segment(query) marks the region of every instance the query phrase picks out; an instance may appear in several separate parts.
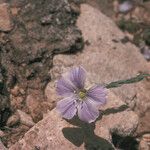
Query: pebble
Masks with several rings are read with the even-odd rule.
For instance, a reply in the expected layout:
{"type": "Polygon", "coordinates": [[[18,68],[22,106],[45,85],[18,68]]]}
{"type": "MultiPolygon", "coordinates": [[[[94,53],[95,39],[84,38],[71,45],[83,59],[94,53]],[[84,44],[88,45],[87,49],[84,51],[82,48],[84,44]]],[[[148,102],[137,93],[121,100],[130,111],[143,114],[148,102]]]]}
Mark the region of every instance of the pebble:
{"type": "Polygon", "coordinates": [[[17,112],[20,117],[20,123],[21,123],[27,126],[31,127],[35,125],[35,124],[32,119],[31,116],[20,110],[17,110],[17,112]]]}
{"type": "Polygon", "coordinates": [[[5,3],[1,3],[3,4],[0,4],[0,31],[2,31],[7,32],[12,30],[13,28],[13,23],[11,17],[10,9],[9,4],[5,3]]]}
{"type": "Polygon", "coordinates": [[[150,147],[150,134],[144,134],[142,138],[150,147]]]}
{"type": "Polygon", "coordinates": [[[0,150],[8,150],[3,144],[1,140],[0,141],[0,150]]]}
{"type": "Polygon", "coordinates": [[[7,121],[6,125],[9,127],[11,127],[17,124],[18,122],[19,124],[19,116],[15,114],[11,116],[10,116],[7,121]]]}
{"type": "Polygon", "coordinates": [[[150,48],[147,46],[145,46],[142,50],[142,52],[146,60],[150,61],[150,48]]]}
{"type": "Polygon", "coordinates": [[[12,89],[11,90],[11,94],[15,96],[18,96],[19,92],[19,87],[17,85],[12,89]]]}
{"type": "Polygon", "coordinates": [[[1,129],[0,131],[0,138],[4,137],[5,135],[5,134],[1,129]]]}
{"type": "Polygon", "coordinates": [[[70,6],[72,11],[76,14],[80,14],[80,10],[79,6],[75,5],[77,4],[71,3],[70,6]]]}
{"type": "Polygon", "coordinates": [[[45,25],[53,23],[52,22],[52,15],[47,15],[49,16],[45,16],[41,18],[41,24],[45,25]]]}

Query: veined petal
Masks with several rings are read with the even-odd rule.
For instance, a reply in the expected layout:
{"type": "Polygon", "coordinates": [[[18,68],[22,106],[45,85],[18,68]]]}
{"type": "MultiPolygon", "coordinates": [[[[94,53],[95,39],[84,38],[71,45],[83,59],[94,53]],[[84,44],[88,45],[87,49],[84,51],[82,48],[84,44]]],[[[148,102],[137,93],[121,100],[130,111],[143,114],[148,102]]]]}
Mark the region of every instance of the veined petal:
{"type": "Polygon", "coordinates": [[[84,69],[80,66],[81,67],[76,67],[71,70],[70,75],[70,79],[73,84],[79,89],[83,89],[84,87],[86,77],[86,73],[84,69]]]}
{"type": "Polygon", "coordinates": [[[71,85],[73,84],[69,82],[71,81],[67,80],[67,76],[66,79],[64,77],[60,77],[62,78],[58,80],[57,83],[56,90],[58,94],[62,96],[66,96],[67,95],[68,96],[74,93],[75,89],[74,85],[71,85]]]}
{"type": "Polygon", "coordinates": [[[97,85],[93,87],[88,90],[87,95],[87,99],[91,101],[95,104],[99,105],[107,103],[106,102],[106,100],[107,92],[105,88],[99,85],[97,85]]]}
{"type": "Polygon", "coordinates": [[[58,102],[57,103],[56,109],[61,113],[62,117],[67,118],[65,119],[70,119],[74,117],[77,111],[76,104],[76,97],[74,96],[69,97],[65,98],[58,102]]]}
{"type": "Polygon", "coordinates": [[[89,101],[83,101],[78,107],[78,115],[80,119],[80,120],[84,121],[88,123],[94,122],[98,117],[99,116],[99,112],[97,108],[92,105],[89,101]]]}

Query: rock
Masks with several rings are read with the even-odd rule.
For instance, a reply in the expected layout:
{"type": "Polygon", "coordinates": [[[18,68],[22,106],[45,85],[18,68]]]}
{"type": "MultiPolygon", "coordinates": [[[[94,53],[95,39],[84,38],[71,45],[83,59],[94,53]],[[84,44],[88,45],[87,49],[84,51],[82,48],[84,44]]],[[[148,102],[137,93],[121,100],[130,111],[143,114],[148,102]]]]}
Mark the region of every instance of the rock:
{"type": "Polygon", "coordinates": [[[0,139],[0,150],[7,150],[7,149],[3,144],[0,139]]]}
{"type": "Polygon", "coordinates": [[[11,90],[11,94],[15,96],[18,96],[19,92],[19,87],[17,85],[12,89],[11,90]]]}
{"type": "Polygon", "coordinates": [[[25,149],[31,150],[35,147],[38,147],[40,149],[53,149],[55,150],[60,149],[64,150],[67,149],[71,149],[75,150],[77,149],[81,150],[85,147],[92,148],[96,146],[98,148],[100,144],[101,149],[109,148],[113,148],[111,136],[111,133],[114,132],[120,135],[129,135],[136,129],[138,122],[138,116],[132,111],[130,111],[122,107],[126,104],[119,100],[113,93],[109,92],[109,100],[105,107],[104,109],[103,107],[103,112],[99,120],[97,120],[95,127],[91,124],[91,126],[82,122],[75,118],[75,119],[69,122],[61,118],[61,117],[58,112],[54,109],[50,112],[47,115],[43,120],[39,122],[25,134],[24,138],[11,147],[10,150],[20,149],[23,150],[27,150],[25,149]]]}
{"type": "Polygon", "coordinates": [[[79,6],[75,5],[77,4],[71,3],[70,5],[71,9],[74,13],[79,15],[80,14],[80,10],[79,6]]]}
{"type": "Polygon", "coordinates": [[[148,134],[144,134],[142,137],[142,140],[140,141],[146,142],[146,145],[148,145],[150,149],[150,133],[146,133],[148,134]]]}
{"type": "Polygon", "coordinates": [[[142,140],[140,141],[139,150],[149,150],[150,147],[146,141],[142,140]]]}
{"type": "Polygon", "coordinates": [[[58,98],[58,97],[56,93],[55,84],[54,82],[50,82],[50,84],[48,84],[47,88],[45,90],[45,94],[47,98],[47,101],[52,104],[54,104],[53,107],[54,107],[58,98]]]}
{"type": "Polygon", "coordinates": [[[27,96],[26,101],[26,105],[29,111],[29,112],[31,115],[35,123],[36,122],[37,122],[42,119],[42,114],[41,105],[42,101],[41,103],[41,97],[37,94],[31,94],[27,96]]]}
{"type": "Polygon", "coordinates": [[[149,24],[150,22],[150,11],[149,13],[150,7],[150,2],[146,2],[145,4],[141,4],[144,6],[140,6],[140,5],[136,7],[134,11],[132,13],[132,17],[137,19],[141,21],[147,23],[145,24],[149,24]]]}
{"type": "Polygon", "coordinates": [[[11,92],[10,93],[14,96],[16,97],[20,95],[25,95],[25,90],[21,88],[17,85],[12,89],[11,88],[11,92]]]}
{"type": "Polygon", "coordinates": [[[35,125],[35,124],[30,116],[24,112],[20,110],[17,110],[17,112],[20,118],[20,123],[21,123],[27,126],[31,127],[35,125]]]}
{"type": "MultiPolygon", "coordinates": [[[[104,84],[122,79],[126,79],[132,77],[136,75],[140,72],[146,72],[150,73],[150,65],[143,57],[140,53],[138,48],[134,45],[129,42],[123,43],[121,42],[125,36],[112,21],[101,13],[96,9],[83,3],[81,7],[81,14],[77,22],[78,27],[81,29],[85,41],[89,41],[90,45],[89,44],[85,46],[83,51],[73,55],[58,55],[54,57],[53,62],[53,67],[50,73],[53,81],[59,78],[61,74],[73,66],[77,66],[81,65],[87,70],[89,77],[89,82],[104,84]],[[114,38],[117,42],[114,42],[114,38]]],[[[149,89],[144,83],[148,81],[143,81],[135,84],[125,85],[121,87],[110,90],[113,92],[131,108],[135,110],[140,116],[142,115],[150,108],[149,103],[150,94],[149,89]]],[[[144,124],[145,128],[149,124],[144,124]]],[[[48,84],[47,88],[50,86],[48,84]]]]}
{"type": "Polygon", "coordinates": [[[47,15],[49,16],[45,16],[41,18],[41,24],[46,25],[47,24],[51,24],[52,19],[52,15],[47,15]]]}
{"type": "Polygon", "coordinates": [[[12,109],[15,111],[17,109],[21,108],[23,104],[24,105],[23,103],[24,99],[22,96],[16,96],[18,97],[11,95],[10,96],[10,100],[12,109]]]}
{"type": "Polygon", "coordinates": [[[6,32],[7,32],[11,30],[12,30],[13,26],[12,19],[11,21],[11,16],[9,8],[9,4],[5,3],[1,3],[3,4],[0,4],[0,30],[6,32]]]}
{"type": "Polygon", "coordinates": [[[0,137],[1,139],[4,135],[5,137],[5,134],[1,129],[0,132],[0,137]]]}
{"type": "Polygon", "coordinates": [[[23,137],[26,132],[31,128],[27,126],[22,124],[19,124],[19,125],[13,128],[9,128],[12,130],[7,132],[6,133],[5,137],[2,138],[4,143],[6,144],[8,148],[10,147],[15,143],[22,137],[23,137]]]}
{"type": "Polygon", "coordinates": [[[7,121],[6,125],[10,127],[11,127],[17,124],[17,122],[18,124],[20,119],[18,115],[14,114],[15,115],[10,116],[7,121]]]}

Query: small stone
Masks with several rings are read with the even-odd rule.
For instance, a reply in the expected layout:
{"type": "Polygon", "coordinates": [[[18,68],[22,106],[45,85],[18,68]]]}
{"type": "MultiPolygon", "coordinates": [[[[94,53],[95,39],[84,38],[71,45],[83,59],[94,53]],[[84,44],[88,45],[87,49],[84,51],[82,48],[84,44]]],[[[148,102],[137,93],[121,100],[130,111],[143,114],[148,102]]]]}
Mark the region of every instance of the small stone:
{"type": "Polygon", "coordinates": [[[1,129],[0,131],[0,138],[4,137],[5,135],[5,134],[1,129]]]}
{"type": "Polygon", "coordinates": [[[143,140],[141,140],[139,146],[139,150],[149,150],[149,145],[147,144],[148,143],[143,140]]]}
{"type": "Polygon", "coordinates": [[[56,18],[56,21],[57,25],[61,25],[61,22],[59,18],[56,18]]]}
{"type": "Polygon", "coordinates": [[[9,4],[5,3],[1,3],[3,4],[0,4],[0,30],[6,32],[10,31],[11,29],[12,31],[13,25],[11,18],[10,9],[9,8],[9,4]]]}
{"type": "Polygon", "coordinates": [[[24,100],[24,98],[20,96],[16,97],[11,95],[10,94],[11,104],[13,110],[20,108],[21,108],[23,100],[24,100]]]}
{"type": "Polygon", "coordinates": [[[17,85],[12,89],[11,90],[11,94],[15,96],[18,96],[19,92],[19,87],[17,85]]]}
{"type": "Polygon", "coordinates": [[[19,91],[22,95],[26,95],[24,94],[26,93],[24,89],[20,88],[19,91]]]}
{"type": "Polygon", "coordinates": [[[80,14],[80,10],[79,6],[73,3],[71,3],[70,6],[72,11],[76,14],[80,14]]]}
{"type": "Polygon", "coordinates": [[[17,110],[17,112],[20,117],[20,123],[21,123],[25,125],[31,127],[35,125],[33,124],[35,124],[30,116],[24,112],[20,110],[17,110]]]}
{"type": "Polygon", "coordinates": [[[50,24],[51,24],[52,20],[52,15],[47,15],[49,16],[45,16],[41,18],[41,24],[45,25],[50,24]]]}
{"type": "Polygon", "coordinates": [[[150,147],[150,134],[144,134],[142,138],[150,147]]]}
{"type": "Polygon", "coordinates": [[[11,11],[12,15],[16,16],[18,14],[19,10],[19,8],[14,7],[10,9],[12,10],[11,11]]]}
{"type": "Polygon", "coordinates": [[[0,141],[0,150],[7,150],[7,149],[3,144],[1,140],[0,141]]]}
{"type": "Polygon", "coordinates": [[[17,124],[18,122],[19,124],[19,116],[15,114],[11,116],[10,116],[7,121],[6,125],[10,127],[11,127],[17,124]]]}
{"type": "Polygon", "coordinates": [[[54,82],[50,82],[47,86],[45,90],[45,95],[47,99],[48,102],[55,105],[57,100],[58,100],[59,96],[56,94],[55,83],[54,82]]]}
{"type": "Polygon", "coordinates": [[[42,119],[41,103],[42,96],[41,98],[40,95],[36,94],[38,95],[30,94],[32,95],[28,95],[26,99],[26,105],[35,123],[36,122],[37,122],[42,119]]]}

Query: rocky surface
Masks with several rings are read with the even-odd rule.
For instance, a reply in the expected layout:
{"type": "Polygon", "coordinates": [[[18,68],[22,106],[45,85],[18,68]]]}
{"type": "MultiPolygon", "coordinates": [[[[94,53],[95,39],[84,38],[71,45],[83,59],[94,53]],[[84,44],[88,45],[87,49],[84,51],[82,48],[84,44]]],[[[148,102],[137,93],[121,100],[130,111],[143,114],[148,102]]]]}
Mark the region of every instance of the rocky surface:
{"type": "Polygon", "coordinates": [[[13,26],[13,24],[10,11],[9,6],[10,5],[6,3],[2,3],[1,5],[0,3],[0,31],[4,31],[7,32],[11,30],[12,30],[13,26]]]}
{"type": "MultiPolygon", "coordinates": [[[[83,4],[79,10],[80,0],[69,0],[69,2],[65,0],[58,1],[52,0],[50,4],[48,0],[43,1],[29,0],[20,1],[12,0],[8,1],[2,0],[0,4],[9,3],[11,7],[7,7],[8,13],[11,9],[14,24],[13,28],[7,32],[0,32],[0,114],[0,125],[4,133],[1,139],[5,145],[11,149],[50,149],[54,147],[53,149],[86,149],[99,148],[103,150],[113,149],[113,144],[119,149],[120,141],[114,143],[114,135],[124,137],[132,135],[136,129],[138,124],[138,117],[133,110],[139,115],[140,119],[137,133],[144,132],[149,130],[149,107],[150,109],[149,100],[150,96],[149,91],[150,83],[148,78],[144,81],[137,84],[127,85],[109,91],[108,102],[106,106],[99,108],[103,111],[95,124],[87,125],[76,119],[68,123],[59,116],[55,109],[47,114],[48,110],[51,110],[59,99],[55,92],[55,82],[63,72],[67,71],[70,67],[82,65],[88,72],[89,83],[99,83],[103,84],[120,79],[130,78],[140,72],[149,72],[150,65],[144,59],[137,48],[126,38],[125,34],[120,31],[112,21],[100,12],[98,7],[93,7],[83,4]],[[20,115],[19,121],[14,117],[17,109],[21,110],[22,120],[20,115]],[[81,29],[85,42],[85,46],[82,52],[76,52],[80,49],[83,48],[83,42],[80,30],[81,29]],[[38,123],[30,130],[29,129],[35,123],[42,119],[44,113],[46,117],[38,123]],[[69,52],[68,54],[55,55],[55,53],[69,52]],[[81,14],[76,25],[76,20],[80,12],[81,14]],[[22,138],[21,140],[11,147],[11,145],[22,138]],[[74,54],[70,55],[70,52],[75,52],[74,54]],[[55,56],[53,62],[52,61],[53,56],[55,56]],[[47,84],[51,79],[51,83],[47,84]],[[11,112],[13,115],[9,116],[11,112]],[[53,69],[51,69],[53,63],[53,69]]],[[[128,145],[132,144],[130,139],[128,145]]]]}
{"type": "MultiPolygon", "coordinates": [[[[0,48],[1,60],[0,58],[1,65],[6,71],[5,73],[6,79],[5,83],[8,90],[13,89],[16,83],[20,90],[21,87],[25,92],[23,95],[19,94],[19,98],[14,95],[11,98],[12,109],[22,109],[31,112],[31,111],[26,104],[25,96],[27,96],[31,93],[36,93],[36,95],[41,95],[38,108],[42,102],[45,101],[43,94],[43,90],[50,79],[49,70],[52,66],[52,60],[54,53],[62,53],[67,51],[70,52],[77,51],[83,47],[83,42],[80,30],[75,26],[76,20],[79,14],[80,10],[78,5],[72,2],[70,4],[68,1],[62,0],[58,1],[52,0],[50,4],[48,0],[44,1],[29,0],[21,1],[12,0],[7,3],[1,3],[0,6],[2,12],[5,13],[4,8],[7,13],[11,11],[13,17],[9,18],[1,13],[0,14],[0,18],[2,15],[2,26],[7,27],[4,23],[10,22],[10,19],[14,21],[14,29],[10,28],[11,32],[7,33],[0,33],[0,48]],[[10,7],[7,6],[10,5],[10,7]]],[[[41,108],[34,117],[35,120],[39,121],[42,117],[41,108]],[[41,116],[38,118],[37,116],[41,116]]]]}
{"type": "Polygon", "coordinates": [[[144,57],[147,61],[150,61],[150,46],[149,42],[150,36],[149,38],[150,32],[150,1],[148,0],[144,1],[144,0],[101,0],[86,0],[87,2],[88,3],[98,9],[99,9],[105,14],[115,21],[118,26],[119,26],[121,30],[125,32],[127,39],[128,40],[129,40],[137,46],[144,57]]]}
{"type": "Polygon", "coordinates": [[[48,0],[36,1],[38,0],[0,0],[0,128],[7,133],[2,140],[5,145],[9,146],[17,141],[29,128],[13,118],[7,122],[8,118],[15,115],[16,111],[18,109],[30,115],[35,123],[43,118],[43,114],[48,110],[53,108],[53,104],[49,104],[44,94],[44,90],[46,85],[51,79],[49,71],[52,66],[52,59],[55,53],[74,52],[82,49],[83,45],[83,41],[81,33],[77,26],[75,25],[78,16],[80,12],[79,5],[80,1],[76,1],[72,0],[68,1],[64,0],[57,1],[55,0],[51,0],[51,2],[48,0]],[[8,125],[13,127],[9,129],[8,125]]]}
{"type": "MultiPolygon", "coordinates": [[[[74,55],[58,55],[54,58],[53,62],[54,66],[51,72],[52,79],[58,78],[63,71],[64,73],[67,68],[77,65],[82,65],[86,70],[92,74],[92,79],[88,79],[92,82],[97,83],[104,84],[121,79],[129,78],[141,72],[149,72],[150,65],[142,56],[139,51],[132,43],[129,42],[125,43],[121,41],[126,37],[116,26],[111,20],[107,18],[96,9],[92,7],[87,7],[87,5],[82,5],[82,13],[77,23],[83,34],[85,40],[87,44],[82,52],[80,52],[74,55]]],[[[141,124],[144,119],[147,115],[145,117],[145,112],[149,110],[149,105],[150,95],[148,86],[146,86],[150,84],[148,80],[136,84],[126,85],[119,88],[113,89],[113,91],[116,95],[120,97],[120,99],[127,103],[131,109],[136,111],[141,117],[141,124]]],[[[146,124],[138,127],[140,127],[139,131],[148,129],[150,125],[146,124]],[[145,129],[143,128],[145,125],[145,129]]]]}
{"type": "MultiPolygon", "coordinates": [[[[22,150],[35,148],[40,149],[47,149],[51,148],[56,149],[82,149],[101,148],[104,150],[109,148],[113,150],[112,139],[112,134],[116,134],[120,136],[125,136],[132,135],[136,129],[138,124],[138,117],[133,110],[142,115],[148,108],[149,99],[150,95],[144,84],[149,81],[144,81],[137,84],[126,85],[109,91],[108,100],[107,104],[100,108],[101,114],[99,118],[95,124],[88,125],[81,122],[76,118],[68,122],[60,117],[55,109],[48,113],[44,119],[38,123],[25,134],[24,138],[11,147],[10,150],[22,149],[22,150]]],[[[83,34],[86,46],[83,51],[72,55],[61,54],[54,57],[53,64],[53,68],[50,72],[53,82],[50,82],[47,86],[45,92],[49,103],[56,103],[59,99],[55,92],[55,80],[59,78],[63,72],[66,72],[71,67],[81,65],[87,70],[89,83],[99,83],[103,84],[120,79],[125,79],[135,75],[140,72],[148,72],[150,66],[142,56],[136,47],[128,41],[126,44],[122,43],[122,39],[124,39],[124,35],[109,18],[104,15],[98,10],[84,3],[81,7],[81,14],[77,23],[83,34]]]]}
{"type": "Polygon", "coordinates": [[[11,147],[10,150],[15,150],[19,149],[24,150],[31,150],[35,148],[38,148],[42,150],[47,149],[55,149],[53,150],[61,149],[63,150],[68,149],[88,149],[90,150],[95,148],[104,150],[113,149],[112,138],[111,133],[116,133],[120,135],[125,135],[123,136],[129,135],[134,132],[138,124],[138,116],[132,111],[128,110],[124,103],[112,93],[109,93],[108,99],[109,100],[106,106],[102,108],[103,110],[100,116],[95,125],[93,124],[90,125],[82,122],[75,118],[73,120],[69,121],[64,120],[55,109],[48,113],[44,119],[38,123],[31,129],[25,134],[24,138],[11,147]]]}

